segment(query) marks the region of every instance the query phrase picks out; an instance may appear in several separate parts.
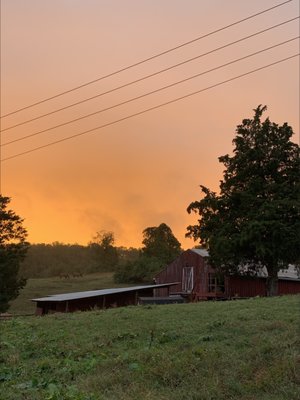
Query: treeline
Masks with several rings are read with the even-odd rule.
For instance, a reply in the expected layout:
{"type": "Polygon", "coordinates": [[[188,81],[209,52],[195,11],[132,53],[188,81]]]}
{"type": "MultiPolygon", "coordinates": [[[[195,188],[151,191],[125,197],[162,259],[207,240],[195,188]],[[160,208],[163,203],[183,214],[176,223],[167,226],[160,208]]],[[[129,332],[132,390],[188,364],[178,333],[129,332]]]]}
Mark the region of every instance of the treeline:
{"type": "Polygon", "coordinates": [[[20,275],[29,278],[44,278],[58,276],[65,274],[72,276],[72,274],[87,274],[97,272],[105,272],[109,271],[113,272],[127,263],[136,260],[140,250],[133,248],[118,247],[110,246],[104,247],[96,243],[91,243],[86,246],[75,244],[65,244],[56,242],[51,244],[32,244],[28,251],[25,260],[21,263],[20,275]]]}
{"type": "Polygon", "coordinates": [[[80,276],[91,273],[100,272],[114,272],[114,280],[118,283],[151,283],[157,272],[158,272],[175,259],[182,251],[180,243],[173,234],[169,226],[163,223],[156,227],[148,227],[142,232],[143,236],[142,245],[142,249],[119,247],[114,246],[115,241],[113,232],[101,231],[96,234],[91,242],[86,246],[75,244],[65,244],[57,242],[50,244],[32,244],[29,249],[20,269],[20,276],[27,278],[44,278],[56,276],[66,277],[69,276],[80,276]]]}

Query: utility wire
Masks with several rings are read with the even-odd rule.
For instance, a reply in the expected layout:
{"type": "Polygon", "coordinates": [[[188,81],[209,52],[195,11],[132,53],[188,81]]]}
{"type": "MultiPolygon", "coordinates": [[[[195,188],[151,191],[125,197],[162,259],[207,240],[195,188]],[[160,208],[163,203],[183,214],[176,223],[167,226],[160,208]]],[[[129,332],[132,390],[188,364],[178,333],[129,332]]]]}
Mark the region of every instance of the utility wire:
{"type": "Polygon", "coordinates": [[[167,105],[172,104],[179,101],[190,97],[200,93],[222,85],[257,72],[278,64],[294,58],[299,56],[299,53],[293,55],[263,66],[247,72],[228,79],[207,87],[199,90],[177,98],[160,104],[135,113],[119,119],[113,121],[99,126],[65,138],[57,140],[41,146],[10,156],[0,160],[2,162],[19,157],[23,155],[31,153],[39,150],[45,148],[52,146],[56,144],[61,143],[86,134],[114,125],[121,122],[146,113],[163,107],[167,105]]]}
{"type": "Polygon", "coordinates": [[[33,107],[72,92],[79,89],[100,81],[145,63],[161,56],[172,52],[183,47],[222,31],[263,14],[289,3],[294,0],[288,0],[274,6],[256,13],[227,25],[193,39],[161,52],[142,60],[108,74],[93,80],[87,82],[65,91],[63,91],[55,95],[36,102],[24,107],[18,109],[1,116],[3,118],[8,116],[33,107]]]}
{"type": "Polygon", "coordinates": [[[299,19],[299,16],[293,18],[265,29],[239,39],[194,57],[166,68],[143,77],[109,90],[79,101],[60,108],[46,113],[19,123],[8,127],[1,130],[4,132],[12,129],[35,121],[45,117],[70,108],[75,106],[89,101],[100,97],[118,90],[124,88],[158,75],[162,73],[183,65],[195,60],[216,52],[256,36],[281,26],[299,19]]]}
{"type": "Polygon", "coordinates": [[[292,38],[255,52],[231,61],[197,74],[173,83],[154,90],[132,98],[111,106],[94,112],[71,120],[45,129],[10,141],[2,144],[3,147],[24,140],[41,134],[55,129],[87,118],[121,106],[130,103],[134,101],[175,86],[188,81],[217,70],[254,56],[275,48],[284,45],[293,41],[299,39],[300,35],[296,37],[292,38]]]}

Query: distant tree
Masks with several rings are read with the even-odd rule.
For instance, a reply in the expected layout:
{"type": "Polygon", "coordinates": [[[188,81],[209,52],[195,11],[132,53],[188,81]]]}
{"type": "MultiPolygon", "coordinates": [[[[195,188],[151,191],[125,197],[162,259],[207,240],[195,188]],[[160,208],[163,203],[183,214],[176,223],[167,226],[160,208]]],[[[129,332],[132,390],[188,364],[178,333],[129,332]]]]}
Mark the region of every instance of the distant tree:
{"type": "Polygon", "coordinates": [[[100,230],[102,231],[98,231],[89,244],[89,246],[95,259],[97,263],[97,270],[102,271],[113,271],[118,264],[118,253],[117,249],[114,245],[115,241],[114,232],[109,231],[100,230]]]}
{"type": "Polygon", "coordinates": [[[95,236],[93,237],[92,244],[96,244],[100,246],[104,249],[110,248],[110,247],[114,246],[115,242],[114,232],[110,231],[101,230],[101,231],[96,232],[95,236]]]}
{"type": "Polygon", "coordinates": [[[172,232],[172,230],[164,222],[157,227],[148,227],[143,232],[143,242],[144,247],[140,250],[138,258],[137,258],[119,266],[114,276],[115,281],[119,283],[152,283],[154,275],[172,261],[181,253],[181,245],[172,232]]]}
{"type": "Polygon", "coordinates": [[[24,258],[29,245],[26,241],[27,233],[22,224],[24,221],[11,210],[7,208],[11,198],[0,196],[0,312],[5,312],[9,307],[9,302],[18,296],[20,289],[24,287],[26,280],[19,277],[19,271],[20,263],[24,258]]]}
{"type": "Polygon", "coordinates": [[[300,258],[300,175],[299,146],[290,140],[293,134],[292,128],[286,123],[281,126],[271,122],[268,117],[263,123],[260,118],[267,107],[259,106],[255,111],[253,119],[244,119],[241,125],[237,125],[236,136],[233,141],[234,147],[233,156],[226,155],[218,158],[225,166],[224,176],[220,184],[220,195],[201,185],[204,196],[202,200],[191,203],[188,208],[189,213],[193,211],[201,215],[198,224],[189,226],[187,236],[193,238],[209,249],[211,263],[220,271],[227,273],[241,273],[246,270],[250,273],[256,274],[263,266],[267,271],[267,294],[271,296],[278,294],[278,271],[287,268],[289,263],[296,263],[300,258]]]}
{"type": "Polygon", "coordinates": [[[118,248],[117,246],[118,258],[118,263],[122,265],[123,265],[128,262],[131,262],[137,260],[140,254],[140,250],[136,248],[131,247],[127,248],[123,246],[119,246],[118,248]]]}
{"type": "Polygon", "coordinates": [[[176,258],[181,252],[181,245],[174,235],[170,227],[164,223],[163,223],[156,227],[150,227],[146,228],[143,232],[143,236],[144,238],[142,242],[143,245],[142,252],[145,256],[149,257],[153,257],[157,259],[163,264],[168,264],[176,258]]]}
{"type": "Polygon", "coordinates": [[[117,269],[114,275],[114,279],[116,283],[153,283],[153,278],[157,272],[161,269],[162,265],[160,261],[153,257],[148,257],[141,254],[137,259],[133,261],[129,261],[124,265],[120,265],[117,269]]]}

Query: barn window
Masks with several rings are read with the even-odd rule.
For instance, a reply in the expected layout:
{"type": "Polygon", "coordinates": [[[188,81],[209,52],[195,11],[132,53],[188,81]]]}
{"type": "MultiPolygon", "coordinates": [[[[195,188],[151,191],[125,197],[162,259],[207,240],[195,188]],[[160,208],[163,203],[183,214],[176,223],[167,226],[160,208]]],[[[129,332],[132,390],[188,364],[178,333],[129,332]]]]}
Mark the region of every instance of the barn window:
{"type": "Polygon", "coordinates": [[[194,283],[194,268],[192,267],[187,266],[183,268],[182,275],[182,291],[187,293],[191,293],[193,291],[194,283]]]}
{"type": "Polygon", "coordinates": [[[217,275],[214,273],[209,273],[208,290],[208,292],[219,293],[224,293],[225,289],[224,281],[224,277],[219,275],[217,275]]]}

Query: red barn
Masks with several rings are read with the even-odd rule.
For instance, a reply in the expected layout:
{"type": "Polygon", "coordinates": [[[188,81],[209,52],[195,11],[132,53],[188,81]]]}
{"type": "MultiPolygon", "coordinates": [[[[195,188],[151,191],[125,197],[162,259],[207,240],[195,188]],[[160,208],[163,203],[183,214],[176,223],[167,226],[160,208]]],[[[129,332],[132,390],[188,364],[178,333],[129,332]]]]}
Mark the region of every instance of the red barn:
{"type": "MultiPolygon", "coordinates": [[[[183,252],[179,257],[170,264],[162,271],[156,275],[155,279],[157,284],[161,284],[171,282],[181,282],[172,288],[173,293],[189,297],[194,300],[223,299],[242,297],[266,296],[266,272],[262,270],[259,277],[218,276],[214,268],[210,266],[206,260],[208,253],[205,249],[192,249],[183,252]]],[[[290,269],[279,271],[279,278],[278,287],[279,295],[300,293],[300,279],[294,266],[290,266],[290,269]]],[[[166,290],[162,288],[155,291],[155,296],[166,296],[166,290]]]]}

